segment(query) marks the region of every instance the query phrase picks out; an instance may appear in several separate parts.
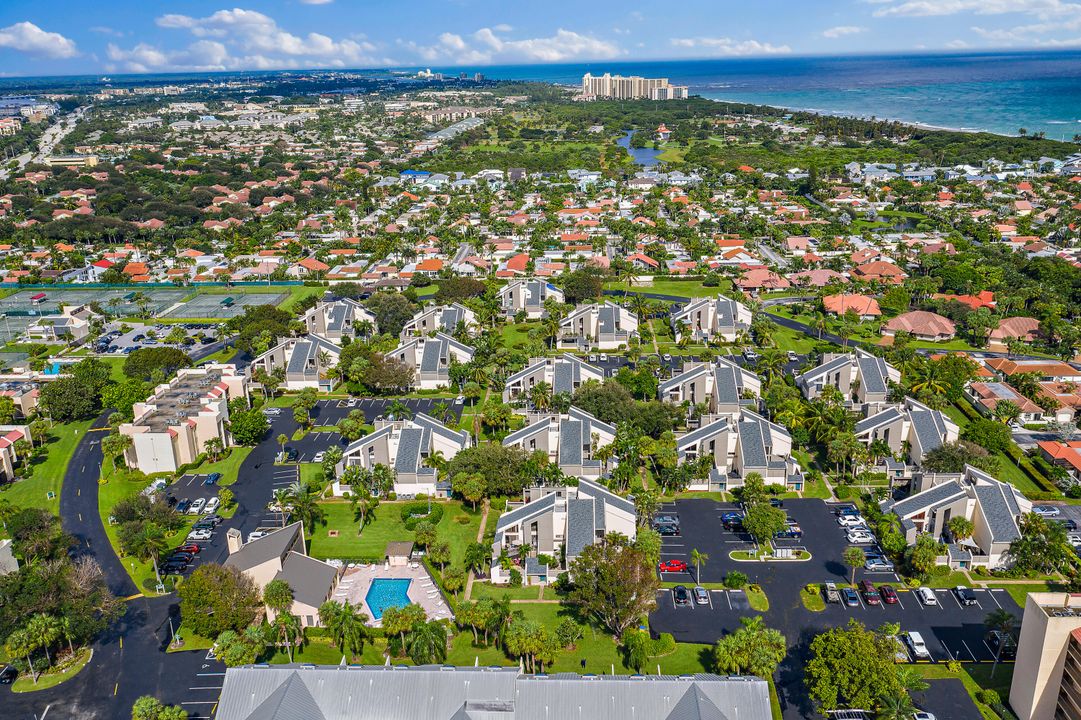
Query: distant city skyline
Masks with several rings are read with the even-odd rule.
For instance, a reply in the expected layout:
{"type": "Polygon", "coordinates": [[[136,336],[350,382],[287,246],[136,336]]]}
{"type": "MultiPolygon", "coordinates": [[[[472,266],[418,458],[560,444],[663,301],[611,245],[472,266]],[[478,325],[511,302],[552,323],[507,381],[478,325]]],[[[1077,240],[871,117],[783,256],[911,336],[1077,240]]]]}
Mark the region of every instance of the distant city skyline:
{"type": "Polygon", "coordinates": [[[818,0],[814,3],[772,0],[750,3],[727,0],[687,0],[678,6],[635,5],[602,0],[587,4],[550,0],[540,14],[532,3],[507,3],[501,0],[418,0],[407,5],[380,5],[354,0],[254,0],[235,8],[216,0],[187,0],[166,13],[162,3],[115,0],[100,4],[60,0],[6,0],[0,7],[0,75],[51,75],[327,68],[444,67],[595,61],[619,61],[1005,49],[1081,48],[1081,1],[1063,0],[818,0]]]}

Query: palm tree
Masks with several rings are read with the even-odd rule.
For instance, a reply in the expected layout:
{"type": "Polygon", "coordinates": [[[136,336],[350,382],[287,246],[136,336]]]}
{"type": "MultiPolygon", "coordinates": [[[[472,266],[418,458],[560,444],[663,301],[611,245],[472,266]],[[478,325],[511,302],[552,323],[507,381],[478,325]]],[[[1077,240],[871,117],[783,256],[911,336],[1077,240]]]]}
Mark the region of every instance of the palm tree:
{"type": "Polygon", "coordinates": [[[285,509],[290,503],[291,496],[288,490],[284,488],[280,488],[273,491],[273,496],[274,502],[280,510],[282,525],[284,529],[289,512],[285,509]]]}
{"type": "Polygon", "coordinates": [[[696,548],[691,550],[690,557],[691,561],[695,566],[696,570],[695,577],[697,584],[701,584],[700,567],[703,564],[707,563],[709,559],[709,555],[701,552],[696,548]]]}
{"type": "Polygon", "coordinates": [[[440,664],[446,659],[447,649],[447,632],[445,626],[441,623],[435,620],[415,625],[408,638],[408,650],[410,658],[417,664],[440,664]]]}
{"type": "MultiPolygon", "coordinates": [[[[1016,623],[1016,617],[1008,611],[1000,608],[989,613],[984,620],[984,625],[990,630],[999,632],[1006,636],[1012,636],[1013,631],[1016,623]]],[[[999,642],[991,673],[991,677],[993,677],[999,663],[1005,643],[1004,640],[999,642]]]]}
{"type": "Polygon", "coordinates": [[[449,404],[445,401],[441,401],[432,406],[432,415],[441,422],[446,423],[452,415],[452,412],[449,404]]]}
{"type": "Polygon", "coordinates": [[[47,660],[47,665],[51,665],[51,657],[49,651],[49,646],[58,640],[61,635],[61,628],[58,619],[45,613],[39,613],[30,618],[26,626],[26,632],[28,636],[35,645],[44,649],[47,660]]]}
{"type": "Polygon", "coordinates": [[[280,641],[286,644],[288,654],[290,662],[292,662],[293,656],[293,646],[302,635],[303,630],[297,617],[288,612],[282,612],[277,614],[273,622],[273,626],[277,633],[280,641]]]}
{"type": "Polygon", "coordinates": [[[5,644],[5,650],[10,657],[25,657],[30,668],[34,684],[36,684],[37,674],[32,662],[32,653],[38,646],[24,627],[13,631],[9,636],[5,644]]]}
{"type": "Polygon", "coordinates": [[[65,616],[65,617],[60,618],[60,629],[61,637],[68,643],[70,652],[73,658],[75,656],[73,643],[74,635],[74,631],[69,617],[65,616]]]}
{"type": "Polygon", "coordinates": [[[147,522],[144,526],[141,533],[134,537],[129,550],[141,561],[152,560],[157,583],[161,585],[161,579],[158,567],[158,560],[162,554],[168,550],[170,543],[166,537],[164,529],[155,523],[147,522]]]}
{"type": "Polygon", "coordinates": [[[881,696],[879,700],[879,707],[876,716],[877,720],[910,720],[914,715],[916,709],[908,692],[902,690],[894,693],[881,696]]]}
{"type": "Polygon", "coordinates": [[[391,402],[387,409],[387,414],[392,415],[399,420],[411,418],[413,414],[409,407],[404,404],[400,399],[396,399],[391,402]]]}
{"type": "Polygon", "coordinates": [[[366,624],[369,618],[366,614],[359,612],[359,608],[347,602],[343,604],[332,601],[328,601],[319,608],[319,613],[321,621],[337,644],[342,652],[349,651],[350,655],[354,659],[360,654],[368,637],[368,632],[366,624]]]}
{"type": "Polygon", "coordinates": [[[281,448],[281,453],[284,460],[285,453],[285,447],[289,440],[289,438],[286,434],[282,433],[277,436],[277,441],[281,448]]]}

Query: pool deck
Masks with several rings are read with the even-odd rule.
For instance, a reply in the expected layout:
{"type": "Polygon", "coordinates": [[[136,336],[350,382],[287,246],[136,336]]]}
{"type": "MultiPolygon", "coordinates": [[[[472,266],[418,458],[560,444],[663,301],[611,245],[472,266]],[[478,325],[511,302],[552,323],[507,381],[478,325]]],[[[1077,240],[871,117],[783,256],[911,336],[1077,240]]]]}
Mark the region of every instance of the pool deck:
{"type": "MultiPolygon", "coordinates": [[[[365,600],[373,579],[412,579],[407,593],[410,601],[421,606],[430,619],[453,619],[453,614],[440,591],[424,566],[418,563],[414,563],[408,566],[396,566],[388,568],[383,565],[360,565],[347,567],[331,599],[340,602],[347,602],[355,606],[360,606],[365,614],[370,618],[375,618],[365,600]]],[[[372,619],[368,623],[374,627],[381,627],[381,620],[372,619]]]]}

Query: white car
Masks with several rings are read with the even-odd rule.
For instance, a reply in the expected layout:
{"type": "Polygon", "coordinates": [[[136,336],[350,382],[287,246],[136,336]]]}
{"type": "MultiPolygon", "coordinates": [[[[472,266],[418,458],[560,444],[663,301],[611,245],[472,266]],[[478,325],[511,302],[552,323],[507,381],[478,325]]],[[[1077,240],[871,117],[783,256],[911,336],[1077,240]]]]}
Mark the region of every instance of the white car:
{"type": "Polygon", "coordinates": [[[199,498],[193,501],[187,512],[192,515],[200,514],[207,502],[205,498],[199,498]]]}
{"type": "Polygon", "coordinates": [[[1081,533],[1069,533],[1067,536],[1068,541],[1074,548],[1081,546],[1081,533]]]}
{"type": "Polygon", "coordinates": [[[913,716],[913,720],[936,720],[935,715],[929,712],[923,711],[916,711],[913,716]]]}
{"type": "Polygon", "coordinates": [[[355,407],[357,404],[357,399],[355,398],[350,398],[347,402],[347,407],[355,407]]]}
{"type": "Polygon", "coordinates": [[[269,416],[277,416],[281,415],[281,408],[272,407],[270,408],[264,408],[262,411],[264,415],[269,416]]]}
{"type": "Polygon", "coordinates": [[[938,605],[937,597],[933,590],[926,586],[922,586],[917,589],[915,593],[918,598],[925,606],[938,605]]]}
{"type": "Polygon", "coordinates": [[[871,544],[875,542],[875,536],[869,532],[854,531],[847,534],[847,541],[851,544],[871,544]]]}
{"type": "Polygon", "coordinates": [[[248,543],[252,542],[268,535],[270,533],[263,531],[254,531],[248,534],[247,541],[248,543]]]}
{"type": "Polygon", "coordinates": [[[860,515],[842,515],[837,518],[837,522],[840,526],[850,528],[861,527],[865,527],[865,520],[860,515]]]}
{"type": "Polygon", "coordinates": [[[213,535],[212,531],[208,530],[194,530],[189,533],[186,539],[190,542],[206,541],[211,539],[213,535]]]}
{"type": "Polygon", "coordinates": [[[217,497],[212,497],[207,502],[205,506],[202,511],[203,514],[211,514],[215,512],[218,508],[220,504],[220,499],[217,497]]]}
{"type": "Polygon", "coordinates": [[[325,456],[325,452],[321,451],[315,454],[313,458],[313,463],[321,463],[325,456]]]}
{"type": "Polygon", "coordinates": [[[906,637],[913,654],[917,659],[930,658],[930,654],[922,637],[919,632],[912,631],[908,633],[906,637]]]}
{"type": "Polygon", "coordinates": [[[1032,507],[1032,512],[1037,515],[1045,518],[1060,516],[1060,511],[1057,506],[1049,505],[1036,505],[1032,507]]]}

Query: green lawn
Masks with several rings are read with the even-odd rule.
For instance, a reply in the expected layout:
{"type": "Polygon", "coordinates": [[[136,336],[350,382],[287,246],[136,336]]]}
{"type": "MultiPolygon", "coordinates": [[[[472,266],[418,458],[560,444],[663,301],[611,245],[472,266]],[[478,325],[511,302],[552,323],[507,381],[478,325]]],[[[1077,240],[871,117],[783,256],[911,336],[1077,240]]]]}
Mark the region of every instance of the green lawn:
{"type": "MultiPolygon", "coordinates": [[[[358,534],[359,522],[355,520],[349,503],[341,501],[320,503],[326,515],[325,524],[317,527],[309,534],[311,555],[321,558],[360,559],[375,560],[383,558],[386,544],[391,541],[413,540],[414,533],[405,527],[400,515],[403,502],[384,502],[375,510],[375,518],[358,534]],[[329,537],[330,530],[338,530],[339,537],[329,537]]],[[[476,540],[481,514],[456,501],[444,502],[445,512],[437,528],[438,538],[449,542],[452,550],[452,564],[462,566],[467,544],[476,540]]]]}
{"type": "Polygon", "coordinates": [[[927,586],[933,588],[954,588],[960,585],[969,585],[969,580],[961,571],[954,571],[944,575],[933,575],[927,586]]]}
{"type": "Polygon", "coordinates": [[[541,323],[538,321],[529,321],[521,323],[511,323],[504,325],[501,331],[501,341],[503,346],[509,349],[524,346],[530,342],[528,334],[530,330],[540,327],[541,323]]]}
{"type": "Polygon", "coordinates": [[[629,285],[625,282],[610,282],[604,284],[604,290],[621,290],[629,292],[638,292],[670,295],[689,298],[702,297],[712,297],[732,288],[731,282],[723,278],[719,287],[707,287],[703,285],[701,280],[675,280],[654,278],[653,282],[646,284],[634,283],[629,285]]]}
{"type": "Polygon", "coordinates": [[[73,661],[65,664],[62,669],[52,668],[47,672],[39,675],[35,684],[32,675],[28,672],[23,674],[12,684],[12,692],[23,693],[44,690],[57,686],[77,675],[86,666],[92,655],[91,648],[80,648],[77,652],[73,661]]]}
{"type": "Polygon", "coordinates": [[[198,474],[207,474],[218,472],[222,474],[222,478],[218,481],[218,485],[223,486],[231,485],[237,480],[240,466],[251,451],[251,447],[233,447],[227,457],[215,463],[205,462],[190,472],[198,474]]]}
{"type": "Polygon", "coordinates": [[[1064,589],[1060,585],[1050,582],[1033,582],[1031,583],[988,583],[987,587],[992,588],[1001,588],[1006,590],[1022,609],[1025,607],[1026,599],[1029,593],[1056,591],[1064,589]]]}
{"type": "MultiPolygon", "coordinates": [[[[66,469],[78,443],[91,425],[91,420],[57,425],[50,431],[47,456],[34,463],[30,477],[0,488],[0,497],[19,507],[36,507],[48,510],[54,514],[59,514],[59,498],[66,469]],[[47,498],[50,491],[55,496],[51,499],[47,498]]],[[[105,433],[97,433],[103,437],[105,433]]]]}
{"type": "Polygon", "coordinates": [[[517,588],[506,586],[494,585],[490,583],[477,581],[473,584],[471,599],[475,600],[487,597],[498,599],[508,596],[513,600],[535,600],[540,599],[540,586],[522,586],[517,588]]]}

